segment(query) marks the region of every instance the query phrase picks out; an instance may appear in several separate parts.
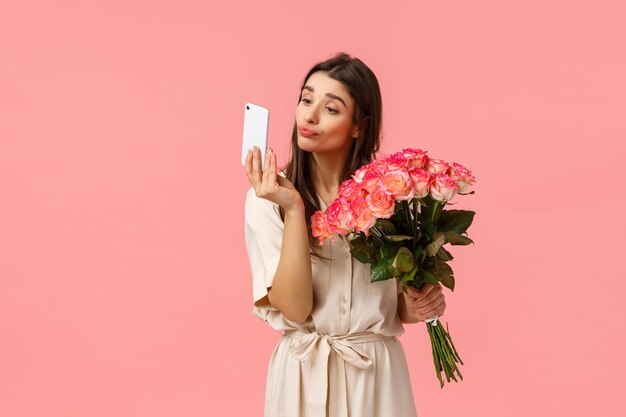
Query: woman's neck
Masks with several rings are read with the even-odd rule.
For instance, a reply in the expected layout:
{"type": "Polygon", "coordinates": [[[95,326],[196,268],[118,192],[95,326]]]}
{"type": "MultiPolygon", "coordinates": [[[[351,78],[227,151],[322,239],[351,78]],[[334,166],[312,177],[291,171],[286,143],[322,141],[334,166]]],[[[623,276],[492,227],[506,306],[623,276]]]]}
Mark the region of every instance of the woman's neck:
{"type": "Polygon", "coordinates": [[[313,159],[312,174],[315,187],[318,193],[327,195],[330,194],[335,194],[342,179],[346,155],[342,155],[338,153],[317,154],[313,153],[313,159]]]}

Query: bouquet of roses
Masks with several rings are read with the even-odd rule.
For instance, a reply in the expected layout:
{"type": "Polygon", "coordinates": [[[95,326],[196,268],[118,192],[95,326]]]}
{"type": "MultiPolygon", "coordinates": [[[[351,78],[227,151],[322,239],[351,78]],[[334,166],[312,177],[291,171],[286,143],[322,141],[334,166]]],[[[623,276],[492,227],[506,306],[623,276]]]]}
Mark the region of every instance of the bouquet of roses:
{"type": "MultiPolygon", "coordinates": [[[[395,278],[401,280],[405,293],[407,284],[420,289],[425,283],[436,285],[440,283],[453,291],[455,282],[452,269],[447,263],[454,258],[444,245],[467,245],[474,242],[466,234],[476,212],[465,210],[446,210],[442,208],[457,195],[474,194],[466,190],[476,182],[470,170],[457,163],[448,163],[440,159],[429,158],[426,151],[415,149],[405,149],[400,152],[379,158],[355,171],[350,179],[343,182],[338,189],[338,196],[328,207],[325,212],[317,211],[311,218],[312,235],[318,239],[320,245],[335,234],[352,236],[349,240],[352,255],[361,262],[371,264],[371,282],[395,278]]],[[[442,388],[444,383],[440,372],[445,372],[447,382],[456,381],[455,373],[462,380],[457,363],[463,364],[455,348],[447,328],[438,325],[436,316],[425,321],[430,337],[435,368],[442,388]]]]}

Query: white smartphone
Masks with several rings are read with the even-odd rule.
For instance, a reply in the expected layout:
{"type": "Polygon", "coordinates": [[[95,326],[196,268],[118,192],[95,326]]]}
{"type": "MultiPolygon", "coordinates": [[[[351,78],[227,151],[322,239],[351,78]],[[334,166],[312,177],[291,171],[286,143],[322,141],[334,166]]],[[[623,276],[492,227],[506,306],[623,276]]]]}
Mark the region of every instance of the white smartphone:
{"type": "Polygon", "coordinates": [[[245,165],[246,158],[248,150],[252,150],[254,145],[255,146],[259,147],[261,152],[261,159],[262,169],[264,169],[264,163],[267,145],[267,139],[269,120],[269,112],[267,108],[250,103],[246,103],[244,107],[243,145],[242,146],[242,165],[245,165]]]}

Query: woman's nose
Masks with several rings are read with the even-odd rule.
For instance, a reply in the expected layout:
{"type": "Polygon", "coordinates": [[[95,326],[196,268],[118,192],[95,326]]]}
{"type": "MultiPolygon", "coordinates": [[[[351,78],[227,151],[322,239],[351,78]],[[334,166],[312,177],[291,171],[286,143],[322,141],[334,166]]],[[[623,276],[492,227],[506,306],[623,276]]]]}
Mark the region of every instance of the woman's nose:
{"type": "Polygon", "coordinates": [[[310,124],[313,124],[317,123],[317,109],[313,106],[309,106],[311,107],[308,107],[304,115],[305,121],[310,124]]]}

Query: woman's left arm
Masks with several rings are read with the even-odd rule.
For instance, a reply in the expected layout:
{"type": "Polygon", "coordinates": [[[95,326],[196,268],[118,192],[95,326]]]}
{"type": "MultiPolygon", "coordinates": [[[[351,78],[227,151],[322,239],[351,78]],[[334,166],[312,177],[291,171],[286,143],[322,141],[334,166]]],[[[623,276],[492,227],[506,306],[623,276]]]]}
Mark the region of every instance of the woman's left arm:
{"type": "Polygon", "coordinates": [[[425,284],[420,291],[409,285],[406,294],[403,291],[398,297],[398,315],[403,323],[415,323],[426,320],[435,316],[441,317],[443,315],[446,305],[441,285],[425,284]]]}

